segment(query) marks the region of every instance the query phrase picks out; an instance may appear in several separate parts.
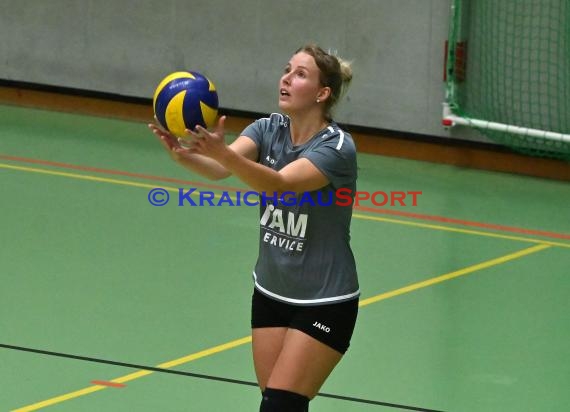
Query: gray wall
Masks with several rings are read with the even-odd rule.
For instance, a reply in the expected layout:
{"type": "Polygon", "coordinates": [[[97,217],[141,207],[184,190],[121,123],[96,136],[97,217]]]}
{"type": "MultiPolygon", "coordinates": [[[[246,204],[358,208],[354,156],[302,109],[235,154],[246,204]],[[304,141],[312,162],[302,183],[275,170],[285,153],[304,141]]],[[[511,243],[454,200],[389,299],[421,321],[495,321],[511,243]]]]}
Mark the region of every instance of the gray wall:
{"type": "Polygon", "coordinates": [[[221,106],[225,108],[265,113],[277,110],[277,84],[284,65],[297,47],[308,41],[315,41],[325,48],[336,49],[341,56],[352,61],[355,77],[348,94],[335,113],[337,121],[354,125],[440,136],[449,136],[441,126],[442,101],[444,96],[443,71],[443,48],[448,28],[449,0],[141,0],[0,0],[0,78],[150,98],[160,78],[175,70],[197,70],[211,78],[218,88],[221,106]]]}

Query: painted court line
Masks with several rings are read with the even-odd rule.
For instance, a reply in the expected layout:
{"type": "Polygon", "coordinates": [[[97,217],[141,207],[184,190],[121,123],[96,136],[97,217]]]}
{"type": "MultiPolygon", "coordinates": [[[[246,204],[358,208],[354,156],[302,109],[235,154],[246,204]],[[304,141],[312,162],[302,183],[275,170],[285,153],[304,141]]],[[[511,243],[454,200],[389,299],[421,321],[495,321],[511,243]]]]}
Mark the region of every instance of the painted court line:
{"type": "MultiPolygon", "coordinates": [[[[431,286],[472,273],[515,260],[541,251],[550,248],[550,245],[540,244],[524,249],[493,259],[463,268],[446,274],[422,281],[388,292],[384,293],[361,300],[359,306],[362,307],[431,286]]],[[[160,364],[156,367],[167,369],[182,365],[204,357],[228,350],[251,342],[251,336],[247,336],[212,348],[160,364]]],[[[49,406],[93,393],[108,388],[108,385],[95,385],[83,389],[59,396],[40,402],[11,411],[14,412],[25,412],[34,411],[49,406]]],[[[147,370],[142,370],[108,381],[115,384],[122,384],[154,373],[153,371],[147,370]]]]}
{"type": "Polygon", "coordinates": [[[404,217],[413,219],[430,221],[474,227],[484,229],[496,230],[496,231],[517,233],[526,235],[530,235],[570,240],[570,234],[565,234],[539,230],[534,230],[501,225],[477,222],[439,216],[428,215],[401,211],[388,209],[381,209],[361,206],[357,206],[355,210],[374,213],[378,213],[404,217]]]}
{"type": "MultiPolygon", "coordinates": [[[[0,348],[4,348],[45,355],[66,358],[75,359],[85,361],[145,370],[150,370],[155,372],[172,374],[229,383],[255,387],[258,387],[257,382],[247,381],[221,377],[217,376],[200,374],[169,369],[164,369],[142,365],[132,364],[109,360],[100,359],[68,354],[41,350],[10,345],[0,344],[0,348]]],[[[380,406],[385,406],[402,410],[407,410],[423,412],[444,412],[433,409],[429,409],[415,406],[388,402],[329,393],[319,392],[317,396],[325,398],[329,398],[362,404],[366,404],[380,406]]],[[[90,383],[118,388],[127,387],[123,384],[116,384],[106,381],[93,381],[90,383]]]]}
{"type": "MultiPolygon", "coordinates": [[[[385,214],[415,219],[466,226],[499,231],[516,233],[534,236],[550,237],[555,239],[570,240],[570,234],[558,233],[548,231],[529,229],[471,221],[440,216],[429,215],[382,208],[376,208],[361,206],[354,206],[354,210],[380,214],[385,214]]],[[[98,173],[131,177],[142,179],[186,185],[229,191],[242,191],[245,189],[234,187],[179,179],[108,169],[58,162],[13,156],[0,154],[0,159],[24,163],[36,164],[53,167],[98,173]]]]}
{"type": "Polygon", "coordinates": [[[541,244],[506,255],[477,264],[452,272],[436,277],[422,281],[388,292],[371,297],[360,301],[359,307],[362,307],[384,300],[430,286],[478,271],[505,263],[546,249],[552,247],[549,245],[541,244]]]}
{"type": "MultiPolygon", "coordinates": [[[[562,247],[570,248],[570,243],[554,242],[545,240],[498,234],[496,233],[457,228],[447,226],[435,225],[403,220],[385,218],[354,213],[353,216],[358,219],[372,220],[432,229],[474,235],[498,238],[525,242],[545,244],[562,247]]],[[[26,167],[0,163],[0,168],[35,173],[58,176],[82,180],[136,187],[150,189],[155,189],[157,185],[124,180],[87,175],[37,168],[26,167]]],[[[179,188],[166,186],[159,186],[170,192],[175,193],[179,193],[179,188]]],[[[213,196],[218,200],[222,196],[217,194],[213,196]]],[[[201,191],[196,190],[194,193],[199,194],[201,191]]]]}
{"type": "Polygon", "coordinates": [[[123,388],[127,386],[124,384],[111,382],[111,381],[94,380],[90,382],[94,385],[98,385],[110,387],[115,388],[123,388]]]}
{"type": "Polygon", "coordinates": [[[203,182],[192,181],[138,173],[107,169],[95,167],[77,165],[66,163],[19,157],[0,154],[0,159],[8,160],[23,163],[28,163],[74,170],[121,176],[132,177],[141,179],[166,182],[171,183],[176,183],[188,186],[198,186],[215,189],[236,191],[242,189],[221,185],[211,184],[203,182]]]}
{"type": "MultiPolygon", "coordinates": [[[[156,367],[167,369],[202,358],[251,342],[251,335],[243,338],[239,339],[220,345],[177,359],[160,364],[156,367]]],[[[95,385],[49,399],[27,406],[13,410],[12,412],[26,412],[33,411],[83,396],[102,390],[107,389],[109,385],[95,385]]],[[[142,370],[108,381],[113,384],[122,384],[152,374],[154,371],[145,370],[142,370]]]]}
{"type": "MultiPolygon", "coordinates": [[[[130,181],[87,175],[64,172],[45,169],[34,168],[4,164],[0,164],[0,168],[22,171],[57,176],[66,177],[75,179],[84,180],[107,183],[137,187],[146,188],[157,188],[156,184],[154,185],[130,181]]],[[[162,187],[165,189],[178,192],[178,188],[170,187],[162,187]]]]}
{"type": "Polygon", "coordinates": [[[496,233],[457,228],[446,226],[435,225],[416,222],[396,219],[385,218],[373,216],[357,214],[353,214],[354,217],[358,219],[378,221],[423,228],[444,231],[488,237],[532,243],[545,244],[545,245],[570,248],[570,243],[554,242],[540,239],[528,238],[517,236],[505,235],[496,233]]]}

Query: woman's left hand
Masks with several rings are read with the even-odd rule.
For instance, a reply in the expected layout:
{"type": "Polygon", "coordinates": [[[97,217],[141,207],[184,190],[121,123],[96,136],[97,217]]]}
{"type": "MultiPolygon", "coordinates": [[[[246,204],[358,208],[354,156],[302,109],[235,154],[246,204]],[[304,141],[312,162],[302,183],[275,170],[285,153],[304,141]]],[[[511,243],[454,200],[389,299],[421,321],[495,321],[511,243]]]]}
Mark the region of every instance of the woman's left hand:
{"type": "Polygon", "coordinates": [[[206,156],[219,161],[229,149],[225,142],[224,133],[224,125],[226,116],[222,116],[218,121],[217,125],[214,131],[211,132],[201,126],[196,126],[195,130],[186,130],[188,137],[178,139],[181,146],[181,148],[175,149],[180,152],[185,152],[198,154],[206,156]]]}

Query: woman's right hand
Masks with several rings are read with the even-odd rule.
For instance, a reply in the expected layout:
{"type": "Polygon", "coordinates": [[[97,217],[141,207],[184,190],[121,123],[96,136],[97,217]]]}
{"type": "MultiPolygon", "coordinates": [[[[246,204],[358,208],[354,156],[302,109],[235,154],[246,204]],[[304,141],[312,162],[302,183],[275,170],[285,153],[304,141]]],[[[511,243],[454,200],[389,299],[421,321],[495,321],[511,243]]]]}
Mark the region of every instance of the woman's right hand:
{"type": "MultiPolygon", "coordinates": [[[[184,140],[177,137],[163,128],[157,122],[148,124],[149,129],[154,133],[159,140],[162,146],[166,149],[173,160],[184,167],[209,179],[214,180],[224,179],[232,174],[216,160],[201,154],[196,153],[192,153],[192,147],[184,144],[184,140]]],[[[241,136],[236,139],[230,146],[236,153],[253,161],[257,159],[258,154],[256,144],[249,137],[241,136]]],[[[191,145],[191,141],[186,140],[186,143],[191,145]]]]}
{"type": "Polygon", "coordinates": [[[164,148],[168,151],[173,160],[178,161],[182,159],[183,155],[176,150],[182,148],[177,137],[157,125],[158,124],[151,123],[147,125],[151,131],[155,134],[161,143],[164,148]]]}

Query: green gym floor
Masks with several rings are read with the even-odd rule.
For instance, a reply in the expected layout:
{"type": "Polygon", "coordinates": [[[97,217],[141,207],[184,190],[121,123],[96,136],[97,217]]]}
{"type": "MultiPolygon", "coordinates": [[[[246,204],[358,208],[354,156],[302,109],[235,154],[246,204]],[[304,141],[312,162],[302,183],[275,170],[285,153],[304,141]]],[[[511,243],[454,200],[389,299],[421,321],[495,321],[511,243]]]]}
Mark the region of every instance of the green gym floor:
{"type": "MultiPolygon", "coordinates": [[[[0,411],[209,411],[256,412],[260,397],[252,367],[249,322],[249,302],[252,290],[251,272],[257,253],[258,213],[256,206],[177,206],[177,188],[216,192],[247,188],[233,177],[215,185],[173,163],[143,123],[0,105],[0,229],[0,411]],[[162,208],[149,204],[148,191],[158,187],[167,189],[171,201],[162,208]]],[[[406,411],[484,412],[563,411],[570,405],[570,306],[569,302],[570,248],[570,187],[569,183],[359,153],[359,191],[422,191],[415,205],[377,207],[368,202],[353,211],[352,242],[358,265],[362,295],[359,318],[350,350],[311,404],[311,412],[406,411]]]]}

